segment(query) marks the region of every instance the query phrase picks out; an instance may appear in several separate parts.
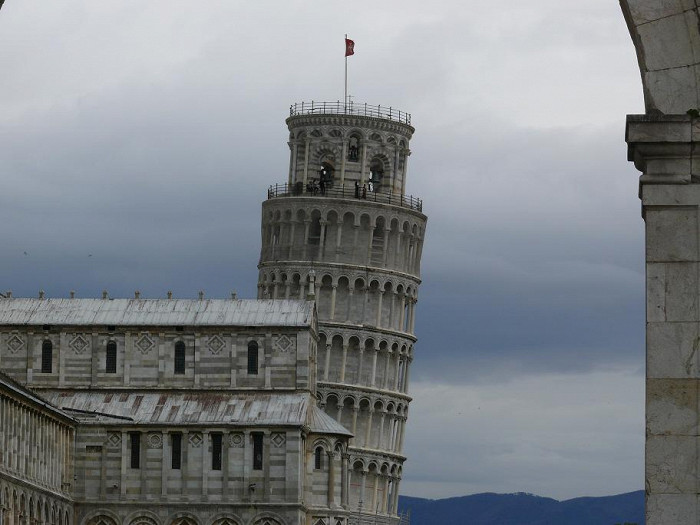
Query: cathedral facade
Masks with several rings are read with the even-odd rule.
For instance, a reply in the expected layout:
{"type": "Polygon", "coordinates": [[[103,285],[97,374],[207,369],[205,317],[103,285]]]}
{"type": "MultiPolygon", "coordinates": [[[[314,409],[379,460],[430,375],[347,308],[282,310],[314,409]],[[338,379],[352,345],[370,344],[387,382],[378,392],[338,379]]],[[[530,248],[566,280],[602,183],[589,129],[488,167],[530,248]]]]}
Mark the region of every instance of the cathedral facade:
{"type": "Polygon", "coordinates": [[[257,300],[219,299],[142,299],[137,292],[133,299],[61,299],[0,297],[0,525],[306,525],[399,524],[398,496],[404,461],[403,438],[409,402],[408,385],[415,338],[413,334],[425,218],[420,201],[405,195],[405,175],[411,135],[410,115],[387,108],[312,104],[292,107],[290,118],[290,166],[286,183],[271,186],[263,206],[262,239],[257,300]]]}

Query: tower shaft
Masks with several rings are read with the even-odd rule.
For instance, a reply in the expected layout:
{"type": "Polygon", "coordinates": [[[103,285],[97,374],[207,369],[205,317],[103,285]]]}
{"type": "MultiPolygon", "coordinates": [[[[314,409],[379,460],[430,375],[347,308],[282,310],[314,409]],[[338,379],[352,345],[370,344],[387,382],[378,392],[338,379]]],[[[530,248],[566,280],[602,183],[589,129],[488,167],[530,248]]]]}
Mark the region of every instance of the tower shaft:
{"type": "Polygon", "coordinates": [[[397,521],[398,490],[404,461],[403,440],[410,399],[408,393],[410,365],[413,359],[415,310],[420,282],[420,263],[426,220],[420,200],[405,195],[408,144],[414,131],[409,115],[387,108],[358,105],[315,104],[295,104],[287,121],[290,132],[290,167],[287,182],[271,186],[263,206],[261,256],[259,266],[258,297],[275,299],[315,297],[319,318],[320,345],[316,365],[319,403],[325,411],[354,434],[347,456],[343,458],[344,469],[350,478],[350,490],[342,504],[353,514],[385,515],[390,521],[397,521]]]}

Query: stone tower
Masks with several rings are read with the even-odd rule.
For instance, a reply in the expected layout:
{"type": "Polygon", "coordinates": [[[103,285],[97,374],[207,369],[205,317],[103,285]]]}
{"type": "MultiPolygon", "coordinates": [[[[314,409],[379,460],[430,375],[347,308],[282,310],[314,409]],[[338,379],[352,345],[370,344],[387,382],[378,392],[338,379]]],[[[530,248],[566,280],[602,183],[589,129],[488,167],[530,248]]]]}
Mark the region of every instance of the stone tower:
{"type": "Polygon", "coordinates": [[[286,122],[289,129],[290,164],[287,182],[271,186],[263,206],[261,255],[259,266],[258,297],[276,299],[314,297],[318,308],[320,338],[317,367],[318,398],[322,408],[355,435],[346,454],[316,449],[316,467],[326,471],[328,484],[338,483],[341,476],[349,476],[349,489],[333,505],[346,509],[351,517],[379,519],[381,523],[398,523],[397,504],[403,461],[403,437],[410,399],[408,393],[409,371],[413,357],[415,308],[420,281],[420,262],[426,223],[421,200],[405,195],[409,142],[415,129],[410,125],[410,115],[388,107],[337,103],[295,103],[286,122]]]}

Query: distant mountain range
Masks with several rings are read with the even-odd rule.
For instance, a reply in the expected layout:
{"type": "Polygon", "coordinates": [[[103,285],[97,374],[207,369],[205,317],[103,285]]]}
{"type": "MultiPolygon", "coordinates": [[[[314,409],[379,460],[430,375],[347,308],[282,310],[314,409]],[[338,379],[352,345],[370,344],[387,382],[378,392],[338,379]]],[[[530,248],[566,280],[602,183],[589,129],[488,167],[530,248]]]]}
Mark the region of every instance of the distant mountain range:
{"type": "Polygon", "coordinates": [[[400,496],[399,501],[399,513],[410,513],[410,525],[603,525],[644,524],[644,490],[629,493],[604,497],[584,497],[561,501],[525,493],[505,494],[487,493],[437,500],[400,496]]]}

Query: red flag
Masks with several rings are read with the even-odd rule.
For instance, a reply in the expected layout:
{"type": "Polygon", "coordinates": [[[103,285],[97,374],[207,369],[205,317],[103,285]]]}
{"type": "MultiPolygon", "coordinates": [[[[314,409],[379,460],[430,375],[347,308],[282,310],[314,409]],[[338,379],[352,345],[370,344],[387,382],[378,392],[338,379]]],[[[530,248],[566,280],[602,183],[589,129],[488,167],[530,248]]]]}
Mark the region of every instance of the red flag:
{"type": "Polygon", "coordinates": [[[354,55],[354,41],[349,39],[345,38],[345,57],[352,55],[354,55]]]}

